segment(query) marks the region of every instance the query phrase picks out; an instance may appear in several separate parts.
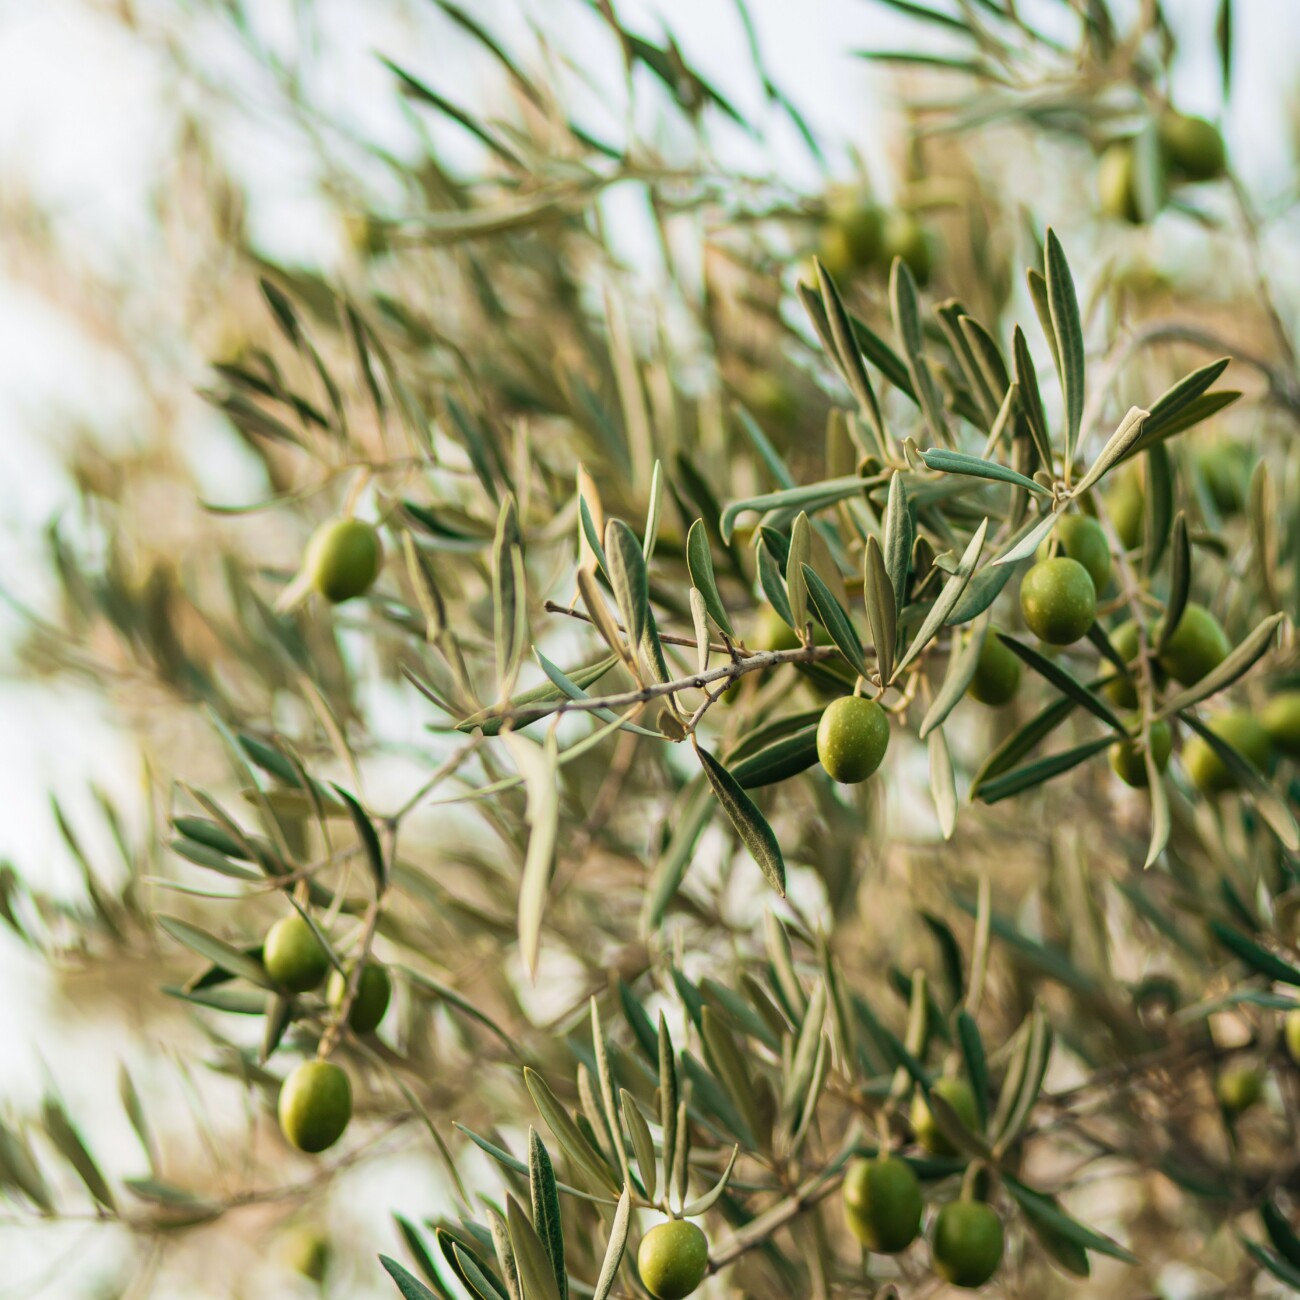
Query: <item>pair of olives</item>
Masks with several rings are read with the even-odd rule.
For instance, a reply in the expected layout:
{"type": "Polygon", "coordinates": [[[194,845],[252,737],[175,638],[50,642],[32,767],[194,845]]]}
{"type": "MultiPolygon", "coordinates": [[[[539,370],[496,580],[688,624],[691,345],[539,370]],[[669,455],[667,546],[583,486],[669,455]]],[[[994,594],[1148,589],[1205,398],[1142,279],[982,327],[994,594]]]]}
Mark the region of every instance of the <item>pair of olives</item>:
{"type": "MultiPolygon", "coordinates": [[[[842,1194],[847,1223],[858,1240],[870,1251],[893,1254],[903,1251],[919,1236],[923,1205],[921,1187],[911,1167],[900,1158],[885,1156],[870,1160],[854,1160],[846,1171],[842,1194]]],[[[946,1281],[963,1288],[979,1288],[991,1278],[1000,1264],[1004,1246],[1003,1228],[997,1213],[985,1203],[961,1200],[944,1205],[936,1216],[931,1235],[931,1250],[935,1271],[946,1281]]]]}
{"type": "MultiPolygon", "coordinates": [[[[1213,180],[1222,175],[1226,165],[1226,153],[1221,135],[1214,125],[1202,118],[1167,109],[1157,122],[1159,174],[1155,177],[1157,193],[1151,196],[1159,207],[1171,181],[1198,182],[1213,180]]],[[[1108,145],[1101,157],[1098,174],[1099,196],[1103,215],[1136,224],[1142,222],[1143,214],[1139,193],[1138,163],[1135,140],[1119,139],[1108,145]]]]}
{"type": "MultiPolygon", "coordinates": [[[[331,1008],[339,1009],[344,1001],[354,967],[350,964],[343,971],[331,970],[329,956],[311,926],[296,912],[276,922],[267,933],[263,945],[263,966],[275,984],[290,993],[306,993],[318,987],[328,974],[326,1001],[331,1008]]],[[[361,970],[356,994],[347,1020],[354,1033],[371,1033],[381,1023],[391,998],[391,981],[385,967],[371,961],[361,970]]]]}
{"type": "Polygon", "coordinates": [[[818,256],[826,268],[836,279],[845,278],[879,267],[887,271],[897,256],[908,266],[919,285],[928,284],[933,271],[935,250],[933,237],[911,213],[902,209],[884,210],[867,200],[855,196],[832,204],[822,228],[818,256]]]}

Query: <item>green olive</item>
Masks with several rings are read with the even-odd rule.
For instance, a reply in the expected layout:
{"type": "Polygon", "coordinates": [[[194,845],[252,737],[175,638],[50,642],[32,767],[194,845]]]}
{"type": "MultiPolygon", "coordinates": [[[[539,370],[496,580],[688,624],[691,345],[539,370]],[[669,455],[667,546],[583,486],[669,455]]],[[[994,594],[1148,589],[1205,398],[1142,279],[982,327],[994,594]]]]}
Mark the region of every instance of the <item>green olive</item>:
{"type": "Polygon", "coordinates": [[[1021,675],[1021,662],[1018,656],[999,639],[994,628],[989,626],[986,634],[968,690],[971,697],[983,704],[994,707],[1006,704],[1017,692],[1021,675]]]}
{"type": "MultiPolygon", "coordinates": [[[[909,1114],[910,1122],[918,1143],[931,1154],[949,1157],[957,1155],[958,1150],[939,1126],[923,1093],[918,1090],[913,1098],[909,1114]]],[[[951,1107],[966,1128],[974,1132],[979,1129],[979,1116],[975,1095],[968,1081],[962,1077],[943,1077],[932,1086],[931,1092],[937,1095],[951,1107]]]]}
{"type": "Polygon", "coordinates": [[[327,1237],[303,1224],[285,1234],[281,1239],[279,1252],[286,1268],[312,1281],[319,1283],[323,1281],[328,1270],[332,1251],[327,1237]]]}
{"type": "Polygon", "coordinates": [[[1293,758],[1300,757],[1300,690],[1277,694],[1267,701],[1260,713],[1260,720],[1272,743],[1279,751],[1293,758]]]}
{"type": "Polygon", "coordinates": [[[323,1151],[339,1140],[350,1122],[352,1111],[351,1087],[347,1074],[338,1066],[326,1061],[313,1060],[299,1064],[283,1083],[279,1096],[278,1113],[281,1129],[287,1140],[301,1151],[315,1154],[323,1151]]]}
{"type": "Polygon", "coordinates": [[[1221,134],[1214,125],[1202,118],[1170,110],[1161,115],[1158,125],[1158,134],[1163,154],[1172,169],[1180,178],[1191,181],[1213,180],[1223,174],[1226,163],[1226,154],[1221,134]]]}
{"type": "Polygon", "coordinates": [[[1095,620],[1096,594],[1092,580],[1084,566],[1074,559],[1060,556],[1037,562],[1024,576],[1020,589],[1020,602],[1026,624],[1039,639],[1053,645],[1069,645],[1083,637],[1095,620]]]}
{"type": "Polygon", "coordinates": [[[375,528],[366,522],[350,518],[335,518],[322,524],[309,540],[303,565],[314,589],[329,602],[337,604],[359,596],[369,589],[380,571],[383,555],[382,544],[375,528]]]}
{"type": "MultiPolygon", "coordinates": [[[[361,971],[356,996],[351,1007],[348,1019],[349,1027],[358,1034],[368,1034],[376,1029],[386,1013],[391,996],[391,981],[385,967],[370,961],[361,971]]],[[[336,969],[331,972],[326,991],[326,1000],[330,1007],[336,1010],[342,1005],[353,967],[349,963],[346,976],[336,969]]]]}
{"type": "Polygon", "coordinates": [[[1216,1081],[1216,1096],[1223,1110],[1232,1115],[1240,1114],[1251,1108],[1260,1100],[1263,1090],[1263,1080],[1259,1071],[1250,1066],[1234,1066],[1221,1071],[1216,1081]]]}
{"type": "Polygon", "coordinates": [[[817,727],[816,745],[819,761],[832,779],[840,783],[853,784],[864,781],[878,769],[887,749],[890,735],[888,717],[879,703],[850,696],[835,700],[824,711],[817,727]]]}
{"type": "Polygon", "coordinates": [[[1145,528],[1145,496],[1139,476],[1135,471],[1119,474],[1114,484],[1105,497],[1106,509],[1117,536],[1125,550],[1134,550],[1143,543],[1145,528]]]}
{"type": "Polygon", "coordinates": [[[328,956],[310,925],[296,912],[276,922],[267,933],[263,946],[263,965],[273,982],[290,992],[301,993],[316,988],[325,977],[330,965],[328,956]]]}
{"type": "Polygon", "coordinates": [[[1300,1009],[1287,1011],[1284,1023],[1284,1036],[1286,1049],[1293,1063],[1300,1065],[1300,1009]]]}
{"type": "Polygon", "coordinates": [[[1246,501],[1250,471],[1250,453],[1239,443],[1220,443],[1198,454],[1196,461],[1197,468],[1216,510],[1226,519],[1241,513],[1246,501]]]}
{"type": "MultiPolygon", "coordinates": [[[[1128,785],[1135,788],[1145,788],[1148,784],[1148,776],[1141,738],[1118,742],[1110,748],[1109,755],[1110,764],[1118,777],[1128,785]]],[[[1172,735],[1169,724],[1159,719],[1150,726],[1150,743],[1157,770],[1163,772],[1167,766],[1172,748],[1172,735]]],[[[1128,723],[1135,728],[1140,724],[1140,718],[1131,718],[1128,723]]]]}
{"type": "Polygon", "coordinates": [[[1112,560],[1109,544],[1101,524],[1090,515],[1075,513],[1064,516],[1057,524],[1052,535],[1039,546],[1036,557],[1040,562],[1056,554],[1062,554],[1079,562],[1087,571],[1093,582],[1095,592],[1099,594],[1105,590],[1111,576],[1112,560]]]}
{"type": "Polygon", "coordinates": [[[945,1205],[936,1217],[931,1236],[931,1248],[935,1271],[945,1280],[956,1286],[971,1289],[980,1287],[994,1275],[1001,1261],[1004,1245],[1003,1227],[997,1214],[989,1205],[976,1201],[956,1201],[945,1205]]]}
{"type": "Polygon", "coordinates": [[[1141,222],[1141,211],[1137,196],[1135,159],[1133,143],[1128,140],[1117,140],[1108,145],[1101,157],[1098,169],[1098,188],[1101,210],[1105,217],[1136,224],[1141,222]]]}
{"type": "Polygon", "coordinates": [[[923,1202],[920,1186],[915,1174],[905,1161],[890,1156],[871,1160],[854,1160],[846,1171],[842,1191],[847,1222],[852,1232],[868,1249],[880,1253],[897,1253],[907,1248],[919,1233],[923,1202]]]}
{"type": "Polygon", "coordinates": [[[800,643],[797,635],[773,608],[765,606],[759,616],[751,638],[751,644],[756,650],[771,651],[797,649],[800,643]]]}
{"type": "MultiPolygon", "coordinates": [[[[1271,752],[1268,733],[1253,714],[1242,712],[1226,712],[1207,722],[1208,730],[1232,747],[1249,763],[1262,772],[1267,769],[1271,752]]],[[[1218,794],[1235,788],[1238,782],[1219,756],[1200,735],[1192,735],[1182,747],[1182,761],[1190,779],[1204,794],[1218,794]]]]}
{"type": "MultiPolygon", "coordinates": [[[[1174,630],[1158,656],[1160,665],[1173,678],[1184,686],[1193,685],[1221,663],[1231,650],[1231,646],[1220,624],[1210,611],[1196,602],[1188,602],[1174,630]]],[[[1153,629],[1154,640],[1159,643],[1163,630],[1163,619],[1153,629]]]]}
{"type": "Polygon", "coordinates": [[[637,1254],[637,1267],[644,1285],[656,1300],[682,1300],[696,1290],[706,1274],[708,1261],[708,1245],[704,1233],[694,1223],[678,1219],[654,1226],[642,1239],[637,1254]]]}
{"type": "Polygon", "coordinates": [[[922,225],[909,213],[897,209],[889,214],[885,221],[883,237],[883,261],[891,267],[895,257],[901,258],[909,268],[918,285],[924,288],[932,276],[934,260],[934,247],[932,238],[922,225]]]}

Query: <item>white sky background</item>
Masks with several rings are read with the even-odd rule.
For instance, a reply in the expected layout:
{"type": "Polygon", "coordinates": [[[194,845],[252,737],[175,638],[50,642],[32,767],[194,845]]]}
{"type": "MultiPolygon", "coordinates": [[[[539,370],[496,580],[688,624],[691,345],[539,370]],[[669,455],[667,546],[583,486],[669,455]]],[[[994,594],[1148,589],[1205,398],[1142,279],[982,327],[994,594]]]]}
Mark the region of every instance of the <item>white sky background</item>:
{"type": "MultiPolygon", "coordinates": [[[[169,153],[175,87],[160,61],[130,41],[87,0],[0,0],[0,188],[20,182],[58,214],[59,228],[86,262],[166,282],[166,257],[152,233],[148,196],[169,153]]],[[[0,584],[39,605],[48,592],[37,571],[43,525],[75,499],[59,468],[59,432],[76,422],[103,429],[109,439],[127,443],[139,396],[119,365],[79,333],[74,323],[7,275],[0,258],[0,550],[0,584]]],[[[131,753],[96,700],[69,690],[55,692],[5,680],[4,647],[17,622],[0,606],[0,852],[41,885],[75,889],[75,879],[48,812],[53,789],[75,813],[90,807],[84,788],[92,777],[126,802],[139,795],[140,775],[131,753]]],[[[844,166],[847,144],[864,151],[887,184],[880,145],[890,123],[871,91],[883,78],[847,52],[861,47],[916,47],[919,29],[867,0],[750,0],[769,68],[844,166]]],[[[334,110],[395,144],[409,138],[387,75],[371,52],[387,52],[458,103],[482,103],[493,68],[453,33],[433,58],[398,25],[386,26],[369,0],[323,0],[333,43],[328,92],[334,110]]],[[[1300,0],[1239,0],[1235,96],[1224,121],[1230,152],[1250,186],[1267,195],[1290,160],[1286,120],[1300,60],[1300,0]]],[[[246,117],[231,123],[221,137],[238,174],[252,184],[252,227],[268,254],[290,261],[331,260],[340,234],[314,194],[311,177],[292,165],[294,138],[246,117]]],[[[41,1032],[42,967],[0,929],[0,980],[10,993],[0,1000],[0,1111],[7,1097],[31,1098],[42,1082],[41,1055],[54,1066],[71,1053],[95,1052],[97,1068],[81,1072],[84,1091],[101,1088],[117,1049],[110,1037],[62,1043],[41,1032]]],[[[619,14],[628,26],[654,37],[667,23],[690,61],[746,111],[762,107],[731,0],[620,0],[619,14]]],[[[529,63],[521,14],[572,42],[579,63],[598,64],[610,56],[609,34],[578,0],[464,0],[477,17],[529,63]]],[[[1183,40],[1173,88],[1180,107],[1217,117],[1222,110],[1212,23],[1217,0],[1169,0],[1183,40]]],[[[255,496],[260,485],[210,420],[196,413],[192,446],[207,468],[209,496],[231,500],[255,496]]],[[[804,184],[815,180],[802,146],[789,128],[777,132],[775,154],[742,161],[804,184]]],[[[244,65],[215,41],[210,52],[230,84],[240,86],[244,65]]],[[[580,117],[597,135],[619,136],[593,95],[580,117]]],[[[203,382],[201,362],[177,339],[163,353],[203,382]]],[[[250,5],[273,31],[289,0],[258,0],[250,5]]],[[[440,123],[433,133],[454,154],[465,142],[457,130],[440,123]]],[[[182,6],[162,0],[141,0],[147,15],[182,6]]],[[[0,1264],[0,1300],[7,1300],[10,1268],[0,1264]]],[[[730,149],[745,150],[735,133],[722,134],[730,149]]]]}

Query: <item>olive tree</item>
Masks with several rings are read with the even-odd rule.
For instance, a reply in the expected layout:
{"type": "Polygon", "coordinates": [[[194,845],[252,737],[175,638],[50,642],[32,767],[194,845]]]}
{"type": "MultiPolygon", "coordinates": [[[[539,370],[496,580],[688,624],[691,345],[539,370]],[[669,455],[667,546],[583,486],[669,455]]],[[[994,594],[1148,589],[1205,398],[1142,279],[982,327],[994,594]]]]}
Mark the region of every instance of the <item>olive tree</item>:
{"type": "MultiPolygon", "coordinates": [[[[387,65],[414,122],[467,132],[481,168],[451,167],[431,143],[399,158],[322,113],[237,4],[213,9],[299,124],[352,240],[338,266],[285,265],[256,246],[215,155],[189,137],[221,260],[192,272],[233,316],[204,392],[266,484],[259,499],[218,504],[200,492],[164,429],[136,460],[76,453],[90,540],[49,532],[63,611],[30,621],[25,662],[110,691],[147,755],[155,817],[139,834],[107,803],[119,868],[60,820],[85,869],[85,900],[57,903],[26,866],[5,876],[3,919],[36,952],[152,988],[144,1028],[186,1046],[146,1090],[123,1072],[120,1099],[139,1139],[134,1166],[100,1158],[94,1129],[51,1092],[38,1114],[10,1110],[0,1127],[0,1183],[9,1223],[90,1219],[155,1263],[196,1235],[295,1243],[295,1267],[337,1295],[393,1284],[407,1300],[540,1300],[701,1294],[930,1296],[947,1284],[1011,1295],[1167,1295],[1169,1265],[1200,1269],[1197,1295],[1300,1286],[1297,1139],[1300,678],[1294,623],[1300,603],[1300,403],[1289,284],[1269,267],[1271,223],[1235,174],[1217,128],[1169,102],[1169,6],[881,3],[914,24],[915,51],[873,51],[904,119],[891,195],[832,168],[741,5],[736,23],[767,108],[758,125],[688,62],[676,38],[632,29],[604,2],[588,12],[633,101],[653,104],[672,145],[571,118],[551,31],[527,58],[468,9],[439,0],[420,12],[495,61],[507,99],[467,106],[441,93],[418,41],[387,65]],[[357,1167],[428,1166],[429,1183],[384,1182],[393,1228],[358,1251],[330,1250],[321,1207],[357,1167]],[[792,130],[828,181],[815,193],[718,161],[714,136],[792,130]],[[642,199],[659,244],[655,288],[616,251],[603,199],[617,185],[642,199]],[[162,492],[188,503],[183,551],[154,529],[145,504],[162,492]],[[1193,252],[1160,263],[1163,231],[1193,252]]],[[[1230,94],[1232,4],[1223,3],[1218,41],[1230,94]]]]}

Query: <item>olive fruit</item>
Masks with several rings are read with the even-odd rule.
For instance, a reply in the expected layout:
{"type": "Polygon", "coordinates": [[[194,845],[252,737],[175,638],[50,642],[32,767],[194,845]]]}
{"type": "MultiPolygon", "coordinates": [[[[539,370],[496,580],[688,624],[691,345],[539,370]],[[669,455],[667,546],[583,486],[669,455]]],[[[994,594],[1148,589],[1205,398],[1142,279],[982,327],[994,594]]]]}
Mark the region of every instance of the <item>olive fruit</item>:
{"type": "Polygon", "coordinates": [[[1287,1052],[1293,1063],[1300,1065],[1300,1009],[1287,1011],[1284,1023],[1284,1038],[1287,1052]]]}
{"type": "Polygon", "coordinates": [[[371,586],[378,574],[382,563],[382,544],[375,528],[366,522],[350,518],[334,518],[323,523],[312,536],[306,549],[304,568],[314,590],[331,603],[337,604],[361,595],[371,586]]]}
{"type": "Polygon", "coordinates": [[[1143,543],[1145,524],[1145,497],[1142,485],[1136,472],[1120,474],[1105,498],[1106,509],[1118,537],[1125,550],[1133,550],[1143,543]]]}
{"type": "Polygon", "coordinates": [[[1260,721],[1275,748],[1291,757],[1300,757],[1300,690],[1277,694],[1266,703],[1260,713],[1260,721]]]}
{"type": "Polygon", "coordinates": [[[1105,217],[1137,224],[1141,222],[1141,211],[1137,196],[1134,148],[1131,140],[1117,140],[1108,145],[1101,157],[1098,170],[1098,188],[1101,210],[1105,217]]]}
{"type": "Polygon", "coordinates": [[[1223,173],[1226,161],[1224,143],[1218,130],[1213,124],[1202,118],[1170,110],[1161,115],[1157,130],[1162,152],[1172,171],[1181,178],[1190,181],[1204,181],[1214,179],[1223,173]]]}
{"type": "Polygon", "coordinates": [[[351,1086],[347,1074],[338,1066],[326,1061],[314,1060],[299,1064],[284,1081],[279,1095],[278,1116],[283,1134],[292,1145],[305,1152],[319,1153],[336,1143],[347,1128],[352,1112],[351,1086]]]}
{"type": "MultiPolygon", "coordinates": [[[[1111,645],[1129,667],[1131,676],[1136,679],[1139,675],[1136,663],[1140,647],[1137,623],[1130,619],[1119,626],[1110,637],[1111,645]]],[[[1134,681],[1121,675],[1117,670],[1108,673],[1106,682],[1102,689],[1105,695],[1113,702],[1125,708],[1135,709],[1138,703],[1138,695],[1134,681]]]]}
{"type": "Polygon", "coordinates": [[[816,733],[816,746],[818,758],[826,772],[837,782],[851,784],[862,782],[874,773],[883,759],[889,743],[889,722],[884,710],[878,703],[858,697],[848,696],[833,701],[822,714],[816,733]]]}
{"type": "Polygon", "coordinates": [[[1002,642],[991,626],[986,634],[968,690],[972,698],[985,705],[999,706],[1008,702],[1016,694],[1021,676],[1021,663],[1019,657],[1002,642]]]}
{"type": "Polygon", "coordinates": [[[685,1220],[671,1220],[655,1226],[642,1238],[637,1255],[637,1266],[643,1283],[656,1300],[682,1300],[698,1287],[707,1272],[708,1246],[704,1233],[694,1224],[685,1220]]]}
{"type": "MultiPolygon", "coordinates": [[[[1271,750],[1268,733],[1254,715],[1246,712],[1225,712],[1210,720],[1207,725],[1210,731],[1228,744],[1260,772],[1267,768],[1271,750]]],[[[1182,762],[1191,780],[1203,793],[1216,794],[1235,788],[1237,780],[1215,750],[1200,735],[1193,735],[1182,747],[1182,762]]]]}
{"type": "MultiPolygon", "coordinates": [[[[371,961],[361,971],[356,994],[348,1016],[348,1025],[357,1034],[368,1034],[377,1028],[386,1013],[391,996],[391,981],[385,967],[371,961]]],[[[343,1003],[353,967],[350,963],[345,974],[336,969],[331,972],[326,991],[326,1000],[331,1008],[337,1010],[343,1003]]]]}
{"type": "Polygon", "coordinates": [[[904,1160],[887,1156],[871,1160],[855,1159],[846,1170],[842,1192],[848,1226],[861,1243],[872,1251],[891,1254],[905,1250],[918,1235],[923,1207],[922,1193],[916,1175],[904,1160]]]}
{"type": "MultiPolygon", "coordinates": [[[[1184,686],[1194,685],[1226,658],[1232,648],[1219,622],[1209,610],[1195,602],[1187,602],[1177,625],[1158,656],[1160,664],[1170,676],[1184,686]]],[[[1154,630],[1154,638],[1158,644],[1162,636],[1163,622],[1158,622],[1154,630]]]]}
{"type": "Polygon", "coordinates": [[[877,207],[857,196],[837,202],[832,206],[822,230],[819,257],[833,277],[843,277],[867,269],[878,262],[881,256],[883,232],[883,219],[877,207]]]}
{"type": "Polygon", "coordinates": [[[1200,453],[1196,460],[1196,465],[1208,493],[1220,515],[1226,518],[1239,514],[1245,505],[1250,471],[1249,452],[1239,443],[1220,443],[1200,453]]]}
{"type": "MultiPolygon", "coordinates": [[[[1118,777],[1128,785],[1135,788],[1144,788],[1149,784],[1143,744],[1140,738],[1121,741],[1110,747],[1109,760],[1112,768],[1118,777]]],[[[1168,724],[1159,719],[1151,725],[1149,736],[1151,749],[1157,770],[1163,772],[1167,766],[1172,748],[1172,735],[1168,724]]],[[[1130,719],[1131,724],[1136,727],[1141,719],[1130,719]]]]}
{"type": "Polygon", "coordinates": [[[1095,588],[1087,570],[1076,560],[1063,556],[1039,561],[1024,575],[1020,589],[1020,602],[1026,624],[1039,639],[1053,645],[1069,645],[1083,637],[1094,622],[1096,607],[1095,588]]]}
{"type": "Polygon", "coordinates": [[[1104,590],[1111,576],[1112,560],[1108,541],[1100,523],[1090,515],[1074,513],[1064,516],[1057,524],[1051,536],[1039,546],[1036,557],[1039,561],[1050,558],[1054,554],[1062,554],[1079,562],[1087,571],[1093,582],[1095,592],[1099,594],[1104,590]]]}
{"type": "Polygon", "coordinates": [[[759,617],[752,635],[752,643],[756,649],[770,651],[796,649],[800,643],[797,635],[773,608],[765,607],[759,617]]]}
{"type": "Polygon", "coordinates": [[[328,1269],[332,1252],[327,1237],[303,1225],[286,1234],[281,1240],[279,1253],[286,1268],[314,1282],[322,1282],[328,1269]]]}
{"type": "Polygon", "coordinates": [[[1231,1115],[1241,1114],[1260,1101],[1263,1090],[1263,1080],[1259,1071],[1249,1066],[1234,1066],[1226,1069],[1220,1073],[1216,1081],[1216,1097],[1223,1110],[1231,1115]]]}
{"type": "Polygon", "coordinates": [[[267,933],[263,947],[263,965],[273,982],[280,987],[295,993],[306,992],[318,986],[325,976],[330,965],[327,953],[309,924],[296,912],[276,922],[267,933]]]}
{"type": "MultiPolygon", "coordinates": [[[[917,1091],[911,1104],[909,1119],[919,1145],[932,1154],[949,1157],[957,1155],[957,1149],[939,1126],[922,1092],[917,1091]]],[[[943,1077],[931,1087],[931,1094],[936,1094],[951,1107],[966,1128],[975,1131],[979,1126],[979,1117],[975,1095],[969,1083],[962,1077],[943,1077]]]]}
{"type": "Polygon", "coordinates": [[[918,284],[923,287],[929,282],[933,271],[934,251],[931,237],[922,225],[909,213],[899,210],[890,213],[885,222],[883,236],[883,260],[891,267],[895,257],[901,258],[908,267],[918,284]]]}
{"type": "Polygon", "coordinates": [[[961,1288],[979,1288],[992,1277],[1001,1262],[1004,1244],[1003,1228],[997,1213],[983,1202],[962,1200],[946,1204],[936,1217],[931,1236],[931,1249],[935,1271],[946,1281],[961,1288]]]}

